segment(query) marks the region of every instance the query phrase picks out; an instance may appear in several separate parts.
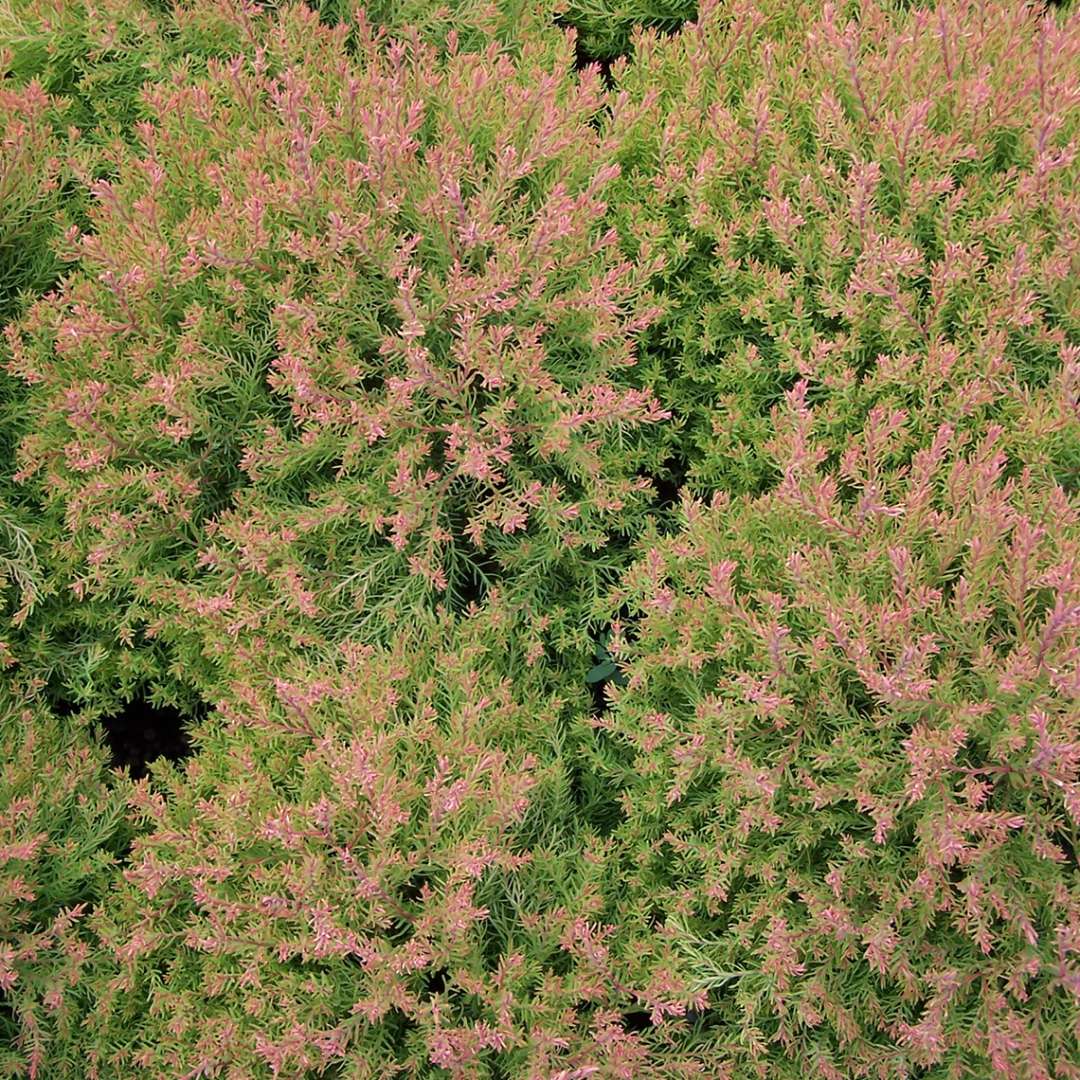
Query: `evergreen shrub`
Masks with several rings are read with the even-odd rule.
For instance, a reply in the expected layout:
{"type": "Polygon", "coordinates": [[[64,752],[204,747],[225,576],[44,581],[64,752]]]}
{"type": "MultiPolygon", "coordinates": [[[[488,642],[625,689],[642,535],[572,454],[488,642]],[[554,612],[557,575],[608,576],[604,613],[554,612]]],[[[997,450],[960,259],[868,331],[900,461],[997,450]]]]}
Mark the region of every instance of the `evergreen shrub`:
{"type": "Polygon", "coordinates": [[[492,45],[445,58],[415,37],[389,43],[368,26],[346,52],[347,27],[325,28],[303,4],[252,15],[241,5],[200,3],[176,15],[191,46],[218,49],[201,75],[178,63],[170,77],[145,86],[140,151],[119,158],[115,178],[92,180],[91,227],[66,234],[71,273],[8,331],[9,369],[30,385],[16,480],[29,484],[66,525],[52,551],[79,600],[118,606],[117,639],[133,647],[169,630],[176,611],[229,611],[237,632],[385,636],[410,610],[443,601],[462,611],[497,581],[539,611],[563,597],[596,598],[609,584],[650,507],[649,444],[640,434],[669,415],[634,376],[636,338],[661,312],[646,284],[660,261],[627,259],[603,219],[606,192],[618,174],[611,138],[597,128],[605,97],[597,76],[574,78],[568,35],[525,42],[517,65],[492,45]]]}
{"type": "Polygon", "coordinates": [[[50,713],[41,703],[37,688],[13,677],[0,686],[0,886],[0,1076],[55,1075],[60,1063],[55,1047],[70,1042],[84,1013],[76,1004],[85,981],[85,968],[101,945],[85,928],[88,916],[109,890],[117,864],[133,834],[123,788],[106,782],[106,752],[86,725],[50,713]]]}
{"type": "Polygon", "coordinates": [[[291,1077],[612,1078],[1080,1079],[1080,370],[1077,161],[1080,25],[1072,8],[991,0],[706,1],[680,13],[597,5],[598,32],[632,35],[606,73],[586,63],[589,19],[569,6],[379,4],[341,9],[237,0],[78,4],[5,55],[4,150],[40,241],[6,315],[0,582],[14,618],[1,635],[0,1018],[4,1075],[93,1079],[291,1077]],[[192,708],[192,758],[157,762],[139,782],[110,771],[93,724],[143,686],[192,708]],[[109,39],[109,10],[143,71],[109,50],[77,60],[71,42],[109,39]],[[61,97],[90,117],[87,133],[63,128],[61,97]]]}

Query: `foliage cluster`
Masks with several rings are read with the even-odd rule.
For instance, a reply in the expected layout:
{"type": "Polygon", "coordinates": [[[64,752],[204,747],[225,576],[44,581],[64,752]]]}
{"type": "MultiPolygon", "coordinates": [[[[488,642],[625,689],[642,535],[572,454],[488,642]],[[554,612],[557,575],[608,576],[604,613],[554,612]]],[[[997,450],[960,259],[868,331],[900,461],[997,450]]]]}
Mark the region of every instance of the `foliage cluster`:
{"type": "Polygon", "coordinates": [[[40,703],[39,687],[15,677],[0,688],[0,880],[0,1076],[47,1075],[54,1060],[54,1046],[70,1041],[82,1016],[81,997],[85,966],[101,945],[84,928],[84,920],[109,892],[118,861],[134,832],[123,787],[108,782],[105,766],[108,755],[93,732],[69,718],[57,717],[40,703]]]}
{"type": "Polygon", "coordinates": [[[0,1036],[0,1075],[42,1077],[432,1077],[560,1079],[658,1077],[1080,1078],[1080,368],[1077,15],[1028,3],[766,0],[672,4],[260,4],[244,0],[23,0],[1,18],[5,271],[0,491],[0,584],[13,616],[0,637],[0,1036]],[[145,685],[167,701],[204,703],[186,763],[160,762],[138,783],[108,769],[95,723],[145,685]]]}

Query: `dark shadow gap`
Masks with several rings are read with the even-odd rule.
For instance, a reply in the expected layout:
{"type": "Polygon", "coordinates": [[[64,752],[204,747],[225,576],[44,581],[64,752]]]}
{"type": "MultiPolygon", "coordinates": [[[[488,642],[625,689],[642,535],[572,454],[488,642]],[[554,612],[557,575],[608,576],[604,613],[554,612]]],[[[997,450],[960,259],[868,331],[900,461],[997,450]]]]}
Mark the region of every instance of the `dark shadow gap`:
{"type": "Polygon", "coordinates": [[[589,684],[589,687],[592,699],[592,706],[591,715],[596,718],[603,716],[607,710],[608,704],[604,688],[606,684],[606,680],[589,684]]]}
{"type": "MultiPolygon", "coordinates": [[[[457,560],[450,568],[448,595],[450,610],[458,614],[466,613],[472,605],[482,606],[490,587],[499,583],[503,576],[502,568],[493,552],[479,549],[467,538],[461,535],[461,529],[454,529],[455,537],[459,550],[465,553],[465,558],[457,560]]],[[[464,515],[453,515],[460,518],[464,515]]]]}
{"type": "Polygon", "coordinates": [[[621,1018],[623,1027],[626,1032],[639,1034],[652,1030],[653,1024],[649,1012],[642,1010],[632,1010],[622,1014],[621,1018]]]}
{"type": "Polygon", "coordinates": [[[126,704],[121,712],[102,718],[101,723],[105,742],[112,752],[110,767],[128,768],[133,779],[138,779],[147,775],[149,764],[161,757],[177,763],[193,753],[186,727],[191,718],[175,707],[154,705],[141,695],[126,704]]]}
{"type": "Polygon", "coordinates": [[[604,838],[610,836],[623,820],[622,804],[606,784],[580,764],[574,761],[568,764],[569,797],[581,820],[599,837],[604,838]]]}
{"type": "Polygon", "coordinates": [[[1074,845],[1073,838],[1063,830],[1052,835],[1050,839],[1054,844],[1062,850],[1066,857],[1067,863],[1073,871],[1080,871],[1080,853],[1078,853],[1074,845]]]}
{"type": "MultiPolygon", "coordinates": [[[[599,65],[602,84],[607,91],[615,90],[615,82],[611,72],[612,62],[619,57],[604,58],[592,55],[586,51],[581,32],[576,31],[574,70],[579,73],[589,65],[594,63],[599,65]]],[[[555,25],[564,30],[574,28],[572,24],[564,14],[554,18],[555,25]]]]}
{"type": "Polygon", "coordinates": [[[649,473],[641,469],[637,475],[647,477],[652,485],[655,492],[653,506],[664,513],[673,511],[678,508],[680,491],[686,483],[689,470],[689,461],[685,455],[672,454],[662,463],[657,473],[649,473]]]}
{"type": "Polygon", "coordinates": [[[430,886],[432,881],[429,875],[417,872],[401,885],[400,895],[402,900],[410,904],[418,904],[424,901],[423,889],[425,885],[430,886]]]}

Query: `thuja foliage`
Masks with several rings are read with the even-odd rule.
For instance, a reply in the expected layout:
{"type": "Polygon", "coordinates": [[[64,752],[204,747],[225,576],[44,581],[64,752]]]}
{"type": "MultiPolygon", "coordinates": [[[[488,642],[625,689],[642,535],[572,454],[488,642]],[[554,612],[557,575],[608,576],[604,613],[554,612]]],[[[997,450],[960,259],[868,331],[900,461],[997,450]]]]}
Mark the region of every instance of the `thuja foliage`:
{"type": "MultiPolygon", "coordinates": [[[[76,1038],[54,1041],[54,1061],[92,1076],[171,1076],[332,1075],[344,1077],[430,1076],[663,1076],[644,1036],[626,1031],[620,1017],[658,980],[667,949],[645,945],[613,966],[605,936],[596,926],[605,844],[586,822],[591,812],[571,772],[582,730],[573,721],[574,690],[554,684],[513,610],[497,597],[465,619],[448,614],[417,619],[390,647],[365,647],[349,641],[317,663],[260,641],[229,651],[226,689],[198,734],[199,754],[186,770],[161,773],[153,791],[141,782],[129,803],[141,830],[114,890],[89,918],[99,946],[82,989],[85,1018],[76,1038]]],[[[690,1067],[696,1059],[693,1047],[674,1045],[670,1061],[690,1067]]]]}
{"type": "Polygon", "coordinates": [[[687,12],[599,8],[612,35],[638,25],[609,76],[581,62],[589,13],[569,5],[324,5],[109,0],[26,17],[26,41],[5,53],[4,158],[21,198],[7,219],[37,238],[6,316],[0,583],[13,618],[3,633],[5,778],[0,793],[0,1015],[6,1075],[40,1077],[685,1077],[1080,1078],[1080,350],[1076,282],[1080,25],[1074,12],[992,0],[700,3],[687,12]],[[139,783],[105,771],[92,722],[145,682],[171,700],[203,699],[185,764],[158,763],[139,783]],[[61,720],[48,707],[57,697],[87,706],[61,720]]]}
{"type": "MultiPolygon", "coordinates": [[[[212,52],[184,39],[178,28],[140,0],[99,0],[93,4],[63,0],[11,0],[0,6],[0,73],[3,77],[0,116],[4,126],[0,215],[0,319],[5,325],[39,295],[56,285],[64,272],[63,237],[68,230],[91,230],[92,182],[115,175],[118,158],[129,156],[136,140],[135,126],[143,116],[142,85],[160,79],[163,68],[180,59],[197,70],[212,52]]],[[[167,661],[159,647],[117,651],[117,614],[112,600],[102,597],[72,605],[73,578],[52,550],[64,530],[62,512],[50,515],[25,484],[12,482],[18,468],[14,447],[34,426],[27,404],[27,385],[6,370],[0,373],[0,585],[12,616],[11,626],[0,631],[0,662],[10,658],[13,634],[22,663],[31,665],[62,700],[92,698],[104,708],[117,707],[146,679],[166,680],[167,661]],[[26,615],[36,607],[37,619],[26,626],[26,615]]]]}
{"type": "MultiPolygon", "coordinates": [[[[25,297],[45,287],[56,264],[48,247],[56,204],[57,145],[47,121],[48,96],[35,86],[25,89],[0,90],[0,318],[5,323],[18,312],[25,297]]],[[[27,523],[8,498],[0,506],[0,593],[14,597],[15,617],[21,622],[33,607],[44,586],[27,523]]],[[[6,371],[0,374],[0,453],[3,463],[0,473],[0,491],[9,492],[11,468],[19,435],[15,413],[23,396],[21,383],[6,371]]]]}
{"type": "Polygon", "coordinates": [[[270,16],[205,4],[184,11],[184,31],[235,57],[208,60],[205,77],[184,70],[143,90],[148,119],[137,125],[142,151],[119,159],[115,179],[92,181],[91,230],[69,230],[65,254],[76,268],[7,333],[11,369],[31,385],[17,479],[34,483],[49,506],[64,514],[67,535],[56,547],[80,598],[125,597],[121,639],[157,631],[153,614],[174,608],[227,611],[248,633],[270,621],[296,632],[386,634],[400,614],[438,597],[462,607],[498,580],[539,607],[563,595],[595,596],[618,561],[603,550],[615,527],[632,534],[649,505],[648,450],[635,435],[668,415],[633,376],[636,338],[660,313],[645,284],[660,260],[627,260],[603,220],[605,191],[618,174],[613,142],[592,124],[604,101],[598,78],[572,79],[569,36],[525,44],[516,65],[495,48],[447,56],[413,38],[389,44],[360,25],[354,50],[345,51],[346,27],[326,28],[301,4],[270,16]],[[246,610],[270,592],[277,600],[257,616],[246,610]]]}
{"type": "MultiPolygon", "coordinates": [[[[462,48],[471,50],[495,39],[513,51],[523,40],[557,27],[574,30],[584,54],[595,60],[608,61],[633,51],[632,35],[636,27],[656,27],[670,34],[696,15],[697,5],[693,0],[452,0],[313,0],[307,5],[318,14],[320,21],[329,26],[350,25],[362,21],[395,35],[403,31],[416,32],[429,43],[444,48],[452,34],[462,48]]],[[[184,10],[189,0],[147,0],[146,6],[158,11],[184,10]]]]}
{"type": "Polygon", "coordinates": [[[659,925],[681,958],[674,971],[710,996],[719,1054],[729,1075],[1074,1076],[1080,1055],[1080,886],[1076,846],[1080,816],[1080,651],[1077,558],[1078,345],[1075,252],[1061,242],[1076,223],[1076,27],[1026,8],[948,5],[903,16],[864,3],[851,21],[829,5],[797,35],[804,9],[742,5],[664,42],[645,34],[623,81],[641,101],[657,98],[656,123],[639,125],[637,199],[614,200],[644,244],[678,251],[664,275],[682,303],[647,356],[664,402],[685,425],[676,443],[690,462],[691,486],[710,497],[683,501],[681,530],[648,538],[610,603],[624,614],[607,646],[629,680],[597,727],[594,767],[620,792],[619,859],[610,868],[615,932],[652,940],[659,925]]]}
{"type": "MultiPolygon", "coordinates": [[[[773,435],[765,448],[784,478],[767,496],[683,501],[684,526],[675,536],[653,539],[614,597],[636,618],[636,640],[610,642],[628,680],[609,714],[594,721],[601,742],[592,760],[619,793],[624,816],[614,835],[621,856],[609,871],[624,893],[610,918],[621,934],[655,937],[645,918],[658,919],[677,954],[677,974],[708,992],[730,1076],[964,1076],[970,1062],[994,1076],[1072,1076],[1080,1054],[1080,590],[1078,508],[1023,440],[1010,454],[997,424],[975,439],[943,421],[927,447],[905,410],[875,407],[861,432],[847,440],[837,478],[822,467],[828,452],[802,379],[773,414],[773,435]]],[[[1063,377],[1035,396],[1025,409],[1034,426],[1076,411],[1076,349],[1063,377]]]]}
{"type": "MultiPolygon", "coordinates": [[[[821,6],[812,19],[805,4],[708,4],[700,22],[673,37],[639,36],[633,64],[622,72],[612,123],[623,169],[613,201],[621,235],[644,252],[664,254],[663,291],[672,312],[649,330],[642,364],[676,418],[669,435],[694,491],[760,492],[776,484],[780,474],[764,449],[771,430],[770,410],[800,377],[809,379],[809,397],[834,458],[878,402],[906,407],[926,444],[942,419],[974,433],[1001,421],[1010,439],[1020,401],[996,382],[1011,376],[1021,397],[1046,384],[1061,367],[1060,347],[1080,333],[1075,254],[1065,238],[1076,231],[1077,36],[1075,15],[1056,19],[1035,6],[954,3],[899,12],[875,3],[821,6]]],[[[1076,446],[1046,427],[1041,451],[1055,458],[1058,479],[1073,489],[1078,479],[1076,446]]]]}
{"type": "MultiPolygon", "coordinates": [[[[23,306],[52,281],[60,265],[49,245],[57,233],[55,220],[59,201],[59,143],[49,121],[50,98],[37,83],[19,87],[5,83],[0,87],[0,319],[5,325],[22,311],[23,306]]],[[[25,398],[25,385],[6,370],[0,372],[0,593],[8,619],[20,625],[46,592],[45,578],[32,535],[35,508],[20,497],[12,482],[16,447],[22,434],[22,405],[25,398]]],[[[6,633],[0,633],[0,666],[6,666],[11,658],[6,633]]],[[[0,62],[10,60],[10,53],[1,53],[0,62]]]]}
{"type": "Polygon", "coordinates": [[[0,1076],[48,1075],[44,1063],[54,1061],[55,1037],[70,1038],[77,1016],[67,995],[82,982],[85,964],[101,945],[82,929],[86,916],[108,891],[116,862],[133,832],[123,792],[106,783],[106,754],[92,733],[69,718],[60,719],[44,708],[36,688],[14,678],[0,685],[0,855],[0,1076]]]}
{"type": "Polygon", "coordinates": [[[79,150],[85,154],[93,148],[104,150],[113,139],[123,139],[138,116],[141,83],[159,73],[167,27],[150,5],[136,0],[79,0],[5,0],[0,6],[0,46],[7,52],[6,78],[17,84],[36,81],[46,93],[63,101],[63,132],[73,125],[79,132],[79,150]]]}

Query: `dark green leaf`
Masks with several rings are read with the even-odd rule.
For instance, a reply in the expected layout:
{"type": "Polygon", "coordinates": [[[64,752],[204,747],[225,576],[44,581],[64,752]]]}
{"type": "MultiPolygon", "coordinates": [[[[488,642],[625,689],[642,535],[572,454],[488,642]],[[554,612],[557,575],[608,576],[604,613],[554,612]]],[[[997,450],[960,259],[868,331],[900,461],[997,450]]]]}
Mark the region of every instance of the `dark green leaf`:
{"type": "Polygon", "coordinates": [[[596,665],[590,670],[586,677],[586,682],[590,684],[606,680],[612,676],[617,670],[614,662],[608,659],[596,665]]]}

